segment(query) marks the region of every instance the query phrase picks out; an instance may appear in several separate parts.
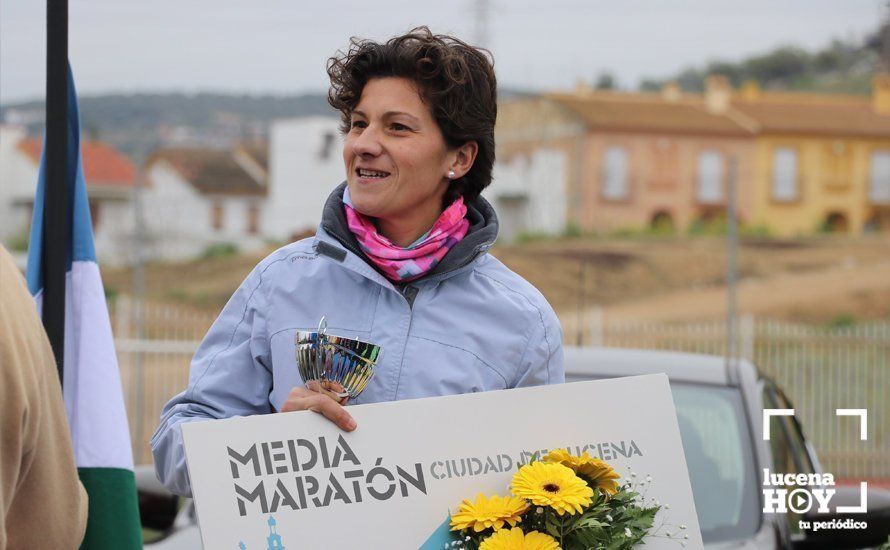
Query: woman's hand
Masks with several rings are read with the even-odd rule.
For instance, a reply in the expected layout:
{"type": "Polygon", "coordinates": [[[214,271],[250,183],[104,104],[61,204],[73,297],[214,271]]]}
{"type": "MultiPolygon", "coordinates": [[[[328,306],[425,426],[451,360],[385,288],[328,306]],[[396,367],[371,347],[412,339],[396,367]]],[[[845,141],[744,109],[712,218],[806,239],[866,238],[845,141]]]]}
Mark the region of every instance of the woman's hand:
{"type": "Polygon", "coordinates": [[[345,431],[353,431],[356,427],[356,422],[344,407],[349,398],[340,398],[333,392],[322,387],[315,381],[311,381],[304,387],[294,387],[282,407],[280,412],[287,412],[305,410],[310,410],[323,415],[329,420],[345,431]]]}

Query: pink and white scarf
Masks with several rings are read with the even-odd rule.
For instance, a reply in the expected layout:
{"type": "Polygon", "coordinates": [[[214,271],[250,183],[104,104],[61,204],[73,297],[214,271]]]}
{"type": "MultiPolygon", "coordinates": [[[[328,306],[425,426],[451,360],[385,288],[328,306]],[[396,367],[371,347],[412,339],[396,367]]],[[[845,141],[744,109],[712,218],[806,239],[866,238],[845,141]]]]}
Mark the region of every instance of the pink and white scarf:
{"type": "Polygon", "coordinates": [[[343,200],[348,227],[355,236],[365,255],[393,282],[408,282],[423,276],[435,267],[453,246],[459,242],[467,233],[470,225],[466,217],[467,209],[461,196],[443,211],[431,229],[416,241],[404,248],[394,244],[387,238],[379,233],[371,218],[362,214],[354,209],[349,198],[348,189],[344,189],[343,200]]]}

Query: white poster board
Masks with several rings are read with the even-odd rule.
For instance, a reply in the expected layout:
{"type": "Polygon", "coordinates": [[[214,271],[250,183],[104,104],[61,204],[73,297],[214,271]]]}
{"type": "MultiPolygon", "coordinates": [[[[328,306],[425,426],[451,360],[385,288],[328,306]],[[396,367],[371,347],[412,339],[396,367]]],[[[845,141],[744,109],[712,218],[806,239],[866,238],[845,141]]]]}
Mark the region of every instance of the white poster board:
{"type": "MultiPolygon", "coordinates": [[[[352,406],[349,410],[359,425],[353,433],[345,433],[316,413],[305,411],[182,424],[182,430],[204,548],[257,550],[276,547],[293,548],[419,548],[464,499],[473,499],[478,492],[505,495],[518,464],[528,462],[531,455],[560,447],[604,458],[626,479],[633,471],[641,482],[651,475],[645,497],[671,506],[660,511],[654,525],[685,526],[686,548],[703,548],[673,402],[666,375],[642,376],[454,396],[352,406]]],[[[677,540],[651,536],[644,547],[648,550],[680,548],[677,540]]]]}

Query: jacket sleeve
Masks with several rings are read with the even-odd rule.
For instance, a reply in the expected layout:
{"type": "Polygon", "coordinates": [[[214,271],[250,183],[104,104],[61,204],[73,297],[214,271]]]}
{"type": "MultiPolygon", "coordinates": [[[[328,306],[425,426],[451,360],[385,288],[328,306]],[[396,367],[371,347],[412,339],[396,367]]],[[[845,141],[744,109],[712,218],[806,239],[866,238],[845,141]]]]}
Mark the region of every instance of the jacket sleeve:
{"type": "Polygon", "coordinates": [[[269,342],[264,314],[267,310],[264,283],[264,272],[270,267],[260,264],[238,288],[204,338],[191,362],[188,386],[185,391],[173,397],[163,409],[160,424],[151,441],[156,473],[160,481],[172,492],[185,496],[192,495],[186,463],[181,428],[182,423],[273,412],[269,400],[272,383],[272,370],[269,342]]]}
{"type": "Polygon", "coordinates": [[[546,302],[538,309],[539,317],[533,324],[527,346],[519,367],[520,375],[514,387],[520,387],[564,383],[565,379],[564,368],[564,357],[562,341],[563,337],[560,323],[551,306],[546,302]]]}

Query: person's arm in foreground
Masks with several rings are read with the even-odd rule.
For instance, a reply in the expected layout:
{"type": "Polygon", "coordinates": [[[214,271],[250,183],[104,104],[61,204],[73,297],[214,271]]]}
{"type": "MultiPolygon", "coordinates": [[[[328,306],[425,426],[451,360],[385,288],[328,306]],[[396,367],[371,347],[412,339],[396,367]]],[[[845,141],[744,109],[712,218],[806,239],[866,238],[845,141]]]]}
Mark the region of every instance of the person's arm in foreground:
{"type": "Polygon", "coordinates": [[[23,278],[6,250],[0,246],[0,427],[2,438],[0,445],[0,549],[39,548],[78,548],[86,527],[87,509],[87,496],[78,478],[61,389],[53,353],[23,278]]]}

